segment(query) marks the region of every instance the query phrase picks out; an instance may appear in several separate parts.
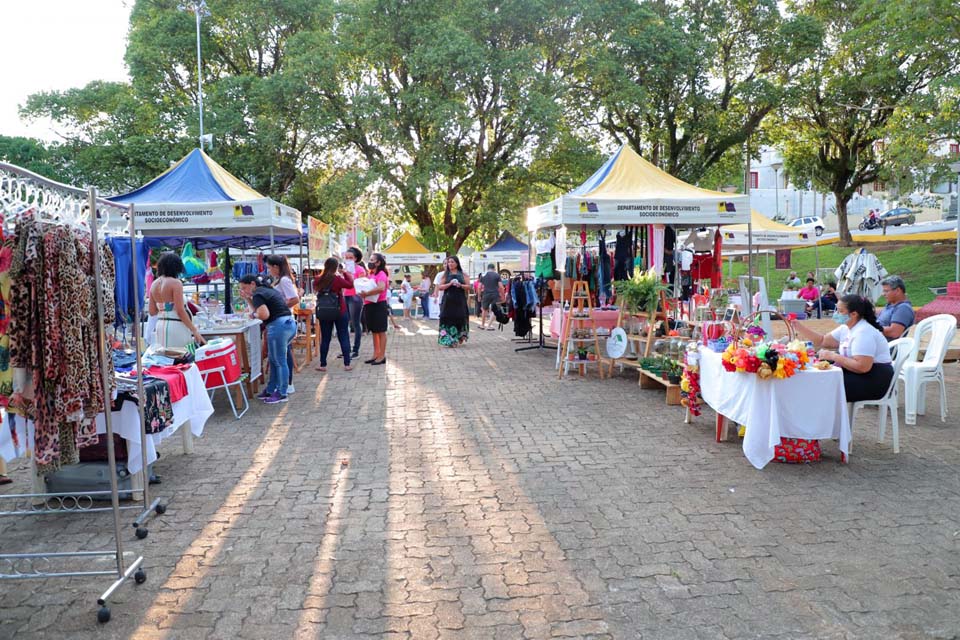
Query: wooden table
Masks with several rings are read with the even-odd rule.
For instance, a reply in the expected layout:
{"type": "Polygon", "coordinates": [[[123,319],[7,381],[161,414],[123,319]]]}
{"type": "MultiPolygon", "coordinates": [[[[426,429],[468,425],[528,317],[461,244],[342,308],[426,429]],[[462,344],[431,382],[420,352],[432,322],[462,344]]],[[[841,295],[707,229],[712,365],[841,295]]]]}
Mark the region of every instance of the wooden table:
{"type": "Polygon", "coordinates": [[[315,317],[315,308],[302,308],[298,306],[293,309],[295,320],[297,321],[298,331],[293,343],[293,348],[304,348],[305,356],[301,362],[296,363],[296,354],[294,354],[295,372],[299,373],[311,362],[314,357],[319,357],[320,337],[319,324],[315,317]],[[304,322],[304,333],[300,332],[300,322],[304,322]]]}
{"type": "MultiPolygon", "coordinates": [[[[244,319],[242,324],[238,323],[226,325],[222,325],[200,330],[204,338],[223,337],[228,337],[232,338],[237,347],[242,374],[246,374],[245,386],[248,398],[253,398],[259,391],[259,386],[263,378],[263,360],[261,338],[261,328],[262,322],[258,319],[244,319]]],[[[235,400],[239,403],[241,399],[238,394],[235,386],[235,400]]]]}

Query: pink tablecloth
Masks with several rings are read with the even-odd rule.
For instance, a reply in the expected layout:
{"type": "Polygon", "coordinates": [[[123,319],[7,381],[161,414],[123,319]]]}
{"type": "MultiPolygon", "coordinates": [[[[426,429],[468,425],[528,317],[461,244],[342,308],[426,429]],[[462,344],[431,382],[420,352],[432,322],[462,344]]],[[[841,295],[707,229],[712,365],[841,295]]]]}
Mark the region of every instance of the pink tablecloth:
{"type": "MultiPolygon", "coordinates": [[[[610,329],[615,328],[619,314],[618,310],[598,310],[594,309],[593,314],[597,327],[604,327],[610,329]]],[[[561,317],[565,323],[570,311],[563,312],[562,315],[559,310],[555,308],[550,320],[550,334],[553,339],[559,339],[562,330],[561,317]]]]}

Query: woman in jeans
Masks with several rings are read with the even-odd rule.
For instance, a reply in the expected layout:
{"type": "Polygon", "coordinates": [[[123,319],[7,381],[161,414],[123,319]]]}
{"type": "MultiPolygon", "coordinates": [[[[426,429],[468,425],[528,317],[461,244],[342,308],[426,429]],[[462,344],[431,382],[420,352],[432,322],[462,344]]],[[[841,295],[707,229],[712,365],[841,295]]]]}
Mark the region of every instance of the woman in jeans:
{"type": "Polygon", "coordinates": [[[322,372],[327,371],[327,358],[334,328],[336,328],[344,362],[344,369],[348,371],[352,370],[351,361],[349,329],[349,317],[343,292],[353,286],[353,278],[340,263],[338,259],[331,257],[324,262],[324,270],[314,281],[314,290],[318,296],[332,294],[338,298],[339,306],[339,314],[336,319],[321,319],[319,323],[321,332],[320,363],[316,370],[322,372]]]}
{"type": "MultiPolygon", "coordinates": [[[[299,292],[296,285],[292,270],[286,257],[281,255],[271,255],[266,257],[265,262],[274,288],[280,292],[285,299],[287,305],[291,310],[300,304],[299,292]]],[[[295,365],[291,340],[286,349],[286,356],[289,373],[289,381],[286,393],[293,393],[295,389],[293,383],[293,374],[295,365]]]]}
{"type": "Polygon", "coordinates": [[[283,296],[279,291],[267,285],[257,275],[247,274],[241,278],[239,287],[241,297],[246,300],[252,312],[250,316],[260,319],[266,328],[270,373],[268,383],[264,391],[258,397],[269,405],[287,401],[287,387],[289,383],[289,373],[286,355],[286,346],[296,334],[296,324],[283,296]]]}
{"type": "MultiPolygon", "coordinates": [[[[363,301],[353,288],[347,288],[343,292],[347,308],[349,324],[354,334],[354,342],[351,354],[351,359],[359,358],[359,352],[363,330],[361,320],[363,301]]],[[[361,262],[363,253],[358,247],[350,247],[343,254],[344,260],[343,273],[355,278],[367,277],[367,272],[361,262]]]]}

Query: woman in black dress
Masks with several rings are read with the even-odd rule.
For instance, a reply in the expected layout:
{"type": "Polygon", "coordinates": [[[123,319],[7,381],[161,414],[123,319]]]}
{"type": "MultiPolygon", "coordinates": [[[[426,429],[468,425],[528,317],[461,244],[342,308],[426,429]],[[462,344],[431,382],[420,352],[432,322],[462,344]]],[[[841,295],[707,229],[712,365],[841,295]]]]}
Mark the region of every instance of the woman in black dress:
{"type": "Polygon", "coordinates": [[[469,332],[469,313],[467,299],[467,294],[470,284],[469,279],[462,270],[459,259],[455,255],[446,259],[445,270],[438,279],[437,289],[444,293],[440,305],[439,334],[438,341],[441,346],[456,347],[467,341],[469,332]]]}

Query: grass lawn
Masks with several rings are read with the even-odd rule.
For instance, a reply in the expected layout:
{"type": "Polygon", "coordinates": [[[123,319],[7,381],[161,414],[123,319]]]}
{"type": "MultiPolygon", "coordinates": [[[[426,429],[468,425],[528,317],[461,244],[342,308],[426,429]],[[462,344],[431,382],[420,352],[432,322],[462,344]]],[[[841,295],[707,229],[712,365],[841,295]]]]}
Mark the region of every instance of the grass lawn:
{"type": "MultiPolygon", "coordinates": [[[[927,287],[942,287],[955,278],[955,246],[953,242],[936,243],[889,245],[882,247],[867,247],[868,251],[875,253],[889,273],[901,275],[906,282],[908,296],[914,306],[919,308],[935,298],[927,287]]],[[[778,270],[774,268],[774,255],[769,256],[770,269],[767,284],[768,297],[772,302],[779,298],[786,280],[792,269],[804,281],[806,272],[815,270],[815,248],[793,249],[790,270],[778,270]]],[[[845,257],[856,249],[829,245],[819,247],[820,281],[836,281],[833,273],[845,257]]],[[[736,277],[748,274],[746,261],[734,261],[731,279],[729,262],[724,260],[724,286],[735,287],[736,277]]],[[[766,277],[766,258],[762,254],[753,258],[754,276],[766,277]]],[[[882,297],[878,303],[884,304],[882,297]]]]}

